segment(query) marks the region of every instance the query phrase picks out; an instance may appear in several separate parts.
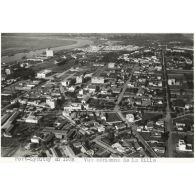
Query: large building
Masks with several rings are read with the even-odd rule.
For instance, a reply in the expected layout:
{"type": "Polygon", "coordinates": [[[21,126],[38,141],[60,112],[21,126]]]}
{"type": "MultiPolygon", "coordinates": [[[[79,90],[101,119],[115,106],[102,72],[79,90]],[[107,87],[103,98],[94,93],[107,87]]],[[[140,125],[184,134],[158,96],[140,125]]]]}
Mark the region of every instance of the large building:
{"type": "Polygon", "coordinates": [[[104,82],[104,78],[102,77],[92,77],[91,83],[92,82],[94,84],[103,84],[104,82]]]}
{"type": "Polygon", "coordinates": [[[52,71],[50,70],[44,69],[46,70],[43,70],[37,73],[37,78],[43,78],[43,79],[51,75],[52,71]]]}
{"type": "Polygon", "coordinates": [[[40,120],[42,117],[43,116],[35,116],[30,114],[25,120],[26,123],[31,123],[38,124],[40,120]]]}
{"type": "Polygon", "coordinates": [[[53,50],[47,49],[46,50],[46,56],[49,57],[53,57],[53,50]]]}
{"type": "Polygon", "coordinates": [[[1,126],[2,124],[1,129],[2,131],[4,136],[7,137],[12,137],[11,132],[14,126],[12,123],[14,122],[20,113],[19,111],[16,111],[11,114],[9,114],[9,113],[2,117],[1,126]]]}
{"type": "Polygon", "coordinates": [[[81,75],[82,76],[77,76],[76,79],[76,83],[78,84],[83,82],[83,76],[81,75]]]}

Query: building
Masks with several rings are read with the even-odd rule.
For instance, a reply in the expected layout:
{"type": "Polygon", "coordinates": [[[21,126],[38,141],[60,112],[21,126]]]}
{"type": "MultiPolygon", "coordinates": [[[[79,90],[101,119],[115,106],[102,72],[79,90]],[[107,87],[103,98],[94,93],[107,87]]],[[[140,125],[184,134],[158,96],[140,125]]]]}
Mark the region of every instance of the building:
{"type": "Polygon", "coordinates": [[[177,145],[176,149],[180,151],[192,152],[192,144],[186,144],[185,141],[180,139],[180,141],[179,139],[177,145]]]}
{"type": "Polygon", "coordinates": [[[9,68],[5,69],[5,73],[8,75],[10,75],[12,73],[11,69],[7,69],[9,68]]]}
{"type": "Polygon", "coordinates": [[[61,129],[62,130],[58,130],[53,127],[47,127],[43,129],[43,133],[45,134],[52,133],[54,134],[56,138],[62,139],[66,138],[67,133],[68,132],[61,129]]]}
{"type": "Polygon", "coordinates": [[[78,94],[82,96],[84,93],[83,94],[83,89],[80,89],[78,93],[78,94]]]}
{"type": "Polygon", "coordinates": [[[137,151],[139,151],[143,148],[137,143],[139,142],[134,142],[134,146],[137,151]]]}
{"type": "Polygon", "coordinates": [[[155,65],[155,69],[158,71],[161,71],[162,69],[162,67],[157,65],[156,67],[155,65]]]}
{"type": "Polygon", "coordinates": [[[150,106],[151,104],[151,100],[146,98],[145,98],[143,99],[142,100],[142,106],[150,106]]]}
{"type": "Polygon", "coordinates": [[[77,110],[81,110],[82,108],[82,104],[80,103],[71,103],[71,104],[64,107],[64,110],[71,111],[77,110]]]}
{"type": "Polygon", "coordinates": [[[96,91],[96,86],[94,85],[89,85],[87,86],[83,89],[89,91],[89,93],[95,93],[96,91]]]}
{"type": "Polygon", "coordinates": [[[4,133],[2,134],[6,137],[12,137],[11,132],[14,126],[14,125],[9,123],[7,126],[7,127],[4,133]]]}
{"type": "Polygon", "coordinates": [[[168,79],[168,85],[175,85],[176,81],[176,79],[172,78],[173,79],[168,79]]]}
{"type": "Polygon", "coordinates": [[[8,119],[11,115],[11,113],[7,113],[1,117],[1,125],[3,125],[8,119]]]}
{"type": "Polygon", "coordinates": [[[6,79],[6,75],[2,73],[1,76],[1,81],[4,81],[6,79]]]}
{"type": "Polygon", "coordinates": [[[67,79],[63,80],[61,83],[63,87],[64,85],[66,87],[70,85],[70,80],[65,80],[67,79]]]}
{"type": "Polygon", "coordinates": [[[11,117],[10,115],[7,115],[4,117],[3,118],[1,122],[2,122],[1,127],[2,132],[5,132],[2,134],[6,137],[12,137],[11,132],[12,128],[13,130],[14,125],[12,124],[16,119],[20,113],[21,112],[15,111],[17,112],[12,113],[11,117]]]}
{"type": "Polygon", "coordinates": [[[108,68],[110,69],[115,68],[115,63],[108,63],[108,68]]]}
{"type": "Polygon", "coordinates": [[[92,77],[92,78],[91,82],[95,84],[103,84],[104,82],[104,78],[102,77],[92,77]]]}
{"type": "Polygon", "coordinates": [[[74,158],[72,157],[75,157],[75,153],[74,152],[71,148],[70,146],[65,146],[64,145],[63,150],[66,156],[74,158]]]}
{"type": "Polygon", "coordinates": [[[179,140],[178,143],[178,150],[183,151],[187,150],[186,149],[186,145],[184,141],[185,140],[179,140]]]}
{"type": "Polygon", "coordinates": [[[120,152],[121,153],[125,153],[126,150],[125,149],[121,144],[117,142],[118,143],[113,144],[112,147],[113,148],[120,152]]]}
{"type": "Polygon", "coordinates": [[[31,139],[31,143],[35,143],[39,144],[40,138],[36,136],[33,136],[31,139]]]}
{"type": "Polygon", "coordinates": [[[161,119],[157,121],[156,120],[156,125],[162,127],[164,127],[164,121],[165,120],[161,119]]]}
{"type": "Polygon", "coordinates": [[[30,114],[25,120],[26,123],[31,123],[38,124],[40,119],[43,117],[39,116],[35,116],[30,114]]]}
{"type": "Polygon", "coordinates": [[[53,50],[47,49],[46,50],[46,56],[49,57],[53,57],[53,50]]]}
{"type": "Polygon", "coordinates": [[[81,75],[82,76],[77,76],[76,79],[76,83],[78,84],[83,82],[83,76],[81,75]]]}
{"type": "Polygon", "coordinates": [[[126,117],[127,121],[131,123],[134,122],[134,115],[132,114],[127,114],[126,117]]]}
{"type": "Polygon", "coordinates": [[[83,96],[81,102],[84,104],[86,104],[89,99],[90,99],[90,95],[88,94],[84,95],[83,96]]]}
{"type": "Polygon", "coordinates": [[[91,78],[93,74],[94,73],[89,73],[85,74],[84,78],[91,78]]]}
{"type": "Polygon", "coordinates": [[[37,58],[30,58],[26,59],[26,61],[31,62],[43,62],[44,60],[45,59],[37,58]]]}
{"type": "Polygon", "coordinates": [[[96,63],[94,64],[93,65],[93,66],[98,67],[103,67],[105,65],[101,63],[96,63]]]}
{"type": "Polygon", "coordinates": [[[69,93],[70,92],[74,92],[76,88],[75,86],[72,86],[68,88],[69,93]]]}
{"type": "Polygon", "coordinates": [[[165,152],[165,147],[162,147],[156,146],[152,148],[154,149],[153,150],[157,153],[159,153],[164,154],[165,152]]]}
{"type": "Polygon", "coordinates": [[[46,99],[46,104],[50,106],[51,109],[54,109],[56,106],[56,99],[55,99],[50,98],[46,99]]]}
{"type": "Polygon", "coordinates": [[[43,70],[37,73],[37,78],[41,78],[39,79],[43,78],[43,79],[51,75],[52,71],[47,69],[46,69],[44,70],[43,70]]]}

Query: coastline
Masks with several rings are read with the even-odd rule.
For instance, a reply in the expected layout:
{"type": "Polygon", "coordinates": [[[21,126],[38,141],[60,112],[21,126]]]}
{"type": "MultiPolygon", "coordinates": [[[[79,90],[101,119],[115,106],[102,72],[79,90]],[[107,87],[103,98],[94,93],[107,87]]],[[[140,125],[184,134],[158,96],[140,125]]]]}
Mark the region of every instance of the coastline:
{"type": "MultiPolygon", "coordinates": [[[[20,52],[15,54],[11,56],[1,56],[1,61],[5,63],[11,63],[9,62],[19,61],[24,57],[25,57],[29,58],[34,56],[35,55],[39,55],[46,51],[45,50],[46,48],[42,49],[38,49],[25,52],[20,52]]],[[[65,46],[49,47],[54,51],[58,51],[62,50],[78,48],[83,47],[87,45],[92,44],[93,42],[92,40],[75,38],[75,39],[62,38],[61,40],[74,41],[74,43],[73,44],[63,45],[65,46]]],[[[42,39],[42,38],[43,37],[39,38],[42,39]]],[[[58,37],[57,39],[59,39],[58,37]]]]}

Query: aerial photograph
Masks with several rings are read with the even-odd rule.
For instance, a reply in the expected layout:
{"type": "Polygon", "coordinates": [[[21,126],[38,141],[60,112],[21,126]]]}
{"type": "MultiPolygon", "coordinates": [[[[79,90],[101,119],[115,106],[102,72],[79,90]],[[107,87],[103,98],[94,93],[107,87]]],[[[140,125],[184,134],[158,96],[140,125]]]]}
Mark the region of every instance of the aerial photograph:
{"type": "Polygon", "coordinates": [[[1,157],[41,157],[90,158],[194,158],[194,34],[176,34],[129,33],[1,33],[1,157]]]}

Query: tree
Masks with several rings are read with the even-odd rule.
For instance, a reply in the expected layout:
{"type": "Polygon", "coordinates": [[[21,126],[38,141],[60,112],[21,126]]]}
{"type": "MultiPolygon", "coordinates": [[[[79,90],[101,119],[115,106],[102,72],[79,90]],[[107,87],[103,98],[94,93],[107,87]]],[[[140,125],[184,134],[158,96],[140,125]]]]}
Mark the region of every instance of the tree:
{"type": "Polygon", "coordinates": [[[109,131],[107,138],[108,138],[111,143],[113,143],[115,139],[115,136],[114,131],[109,131]]]}

